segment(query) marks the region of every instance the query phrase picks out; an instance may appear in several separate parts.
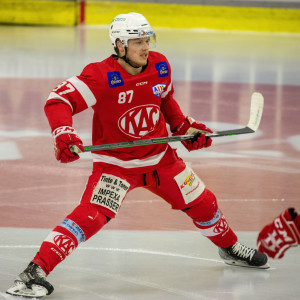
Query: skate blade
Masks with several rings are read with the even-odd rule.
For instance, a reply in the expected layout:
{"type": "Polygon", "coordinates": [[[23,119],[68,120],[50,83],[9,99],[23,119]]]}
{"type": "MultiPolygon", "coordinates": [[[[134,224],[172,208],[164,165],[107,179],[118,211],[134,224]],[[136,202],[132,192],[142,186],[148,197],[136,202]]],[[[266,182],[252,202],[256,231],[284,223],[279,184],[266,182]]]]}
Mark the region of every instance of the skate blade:
{"type": "Polygon", "coordinates": [[[6,293],[15,296],[22,297],[26,298],[35,299],[41,298],[47,295],[47,289],[39,285],[35,285],[33,284],[31,289],[27,288],[27,287],[24,282],[19,281],[15,281],[15,284],[6,291],[6,293]]]}
{"type": "Polygon", "coordinates": [[[224,262],[228,265],[243,267],[251,268],[268,269],[270,268],[270,266],[267,262],[265,265],[259,266],[253,266],[246,263],[242,261],[230,260],[224,260],[224,262]]]}

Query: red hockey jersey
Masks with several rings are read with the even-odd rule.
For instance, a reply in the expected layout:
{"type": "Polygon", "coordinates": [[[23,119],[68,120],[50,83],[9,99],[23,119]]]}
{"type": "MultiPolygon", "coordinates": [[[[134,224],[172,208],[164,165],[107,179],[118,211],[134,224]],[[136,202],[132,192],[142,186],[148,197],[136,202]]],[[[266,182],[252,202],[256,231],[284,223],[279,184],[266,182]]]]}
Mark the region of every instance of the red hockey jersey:
{"type": "MultiPolygon", "coordinates": [[[[150,51],[147,66],[139,75],[131,75],[124,70],[113,55],[103,61],[87,65],[79,76],[75,76],[65,81],[51,92],[46,103],[45,110],[52,130],[60,126],[72,126],[72,115],[76,114],[91,106],[94,110],[92,139],[94,145],[142,139],[163,137],[168,135],[166,124],[167,122],[172,129],[182,122],[185,118],[173,96],[173,87],[171,79],[171,69],[168,61],[162,54],[150,51]]],[[[156,165],[162,158],[168,147],[166,144],[144,146],[93,152],[94,162],[104,162],[127,168],[132,168],[156,165]]]]}

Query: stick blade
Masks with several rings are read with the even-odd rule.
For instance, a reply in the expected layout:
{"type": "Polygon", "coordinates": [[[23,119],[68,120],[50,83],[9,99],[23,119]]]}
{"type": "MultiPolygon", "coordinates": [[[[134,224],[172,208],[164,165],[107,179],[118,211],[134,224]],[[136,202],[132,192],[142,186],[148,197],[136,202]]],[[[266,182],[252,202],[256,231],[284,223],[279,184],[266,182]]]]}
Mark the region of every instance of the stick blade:
{"type": "Polygon", "coordinates": [[[262,94],[258,92],[254,92],[251,97],[251,101],[250,116],[249,122],[247,126],[255,132],[258,128],[261,120],[263,110],[264,102],[264,98],[262,94]]]}

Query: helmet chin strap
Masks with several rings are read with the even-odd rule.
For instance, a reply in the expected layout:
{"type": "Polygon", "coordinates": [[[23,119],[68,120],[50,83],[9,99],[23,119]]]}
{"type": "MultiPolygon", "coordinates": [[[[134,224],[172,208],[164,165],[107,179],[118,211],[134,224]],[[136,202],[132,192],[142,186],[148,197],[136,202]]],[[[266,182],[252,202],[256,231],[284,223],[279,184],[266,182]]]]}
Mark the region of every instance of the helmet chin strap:
{"type": "Polygon", "coordinates": [[[118,56],[122,59],[128,64],[132,67],[137,69],[143,66],[135,66],[131,64],[130,60],[126,57],[127,55],[127,47],[125,47],[125,55],[121,57],[122,56],[118,56]]]}

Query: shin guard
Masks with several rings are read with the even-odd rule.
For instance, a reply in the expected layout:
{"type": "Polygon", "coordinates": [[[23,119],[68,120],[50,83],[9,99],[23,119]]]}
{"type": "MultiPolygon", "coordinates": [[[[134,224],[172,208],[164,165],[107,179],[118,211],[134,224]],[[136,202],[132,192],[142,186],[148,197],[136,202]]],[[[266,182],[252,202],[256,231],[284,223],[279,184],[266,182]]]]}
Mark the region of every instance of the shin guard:
{"type": "Polygon", "coordinates": [[[228,247],[234,245],[237,241],[237,237],[233,231],[229,226],[224,216],[218,207],[216,198],[213,193],[206,189],[201,196],[201,201],[195,205],[187,209],[183,210],[186,214],[192,218],[195,225],[203,235],[210,239],[216,246],[221,247],[228,247]]]}
{"type": "Polygon", "coordinates": [[[59,226],[55,227],[51,233],[47,237],[42,244],[39,251],[32,261],[40,266],[45,271],[47,275],[54,269],[56,265],[65,259],[72,251],[76,249],[79,244],[87,240],[97,232],[107,223],[108,219],[102,214],[92,205],[79,205],[59,226]]]}

